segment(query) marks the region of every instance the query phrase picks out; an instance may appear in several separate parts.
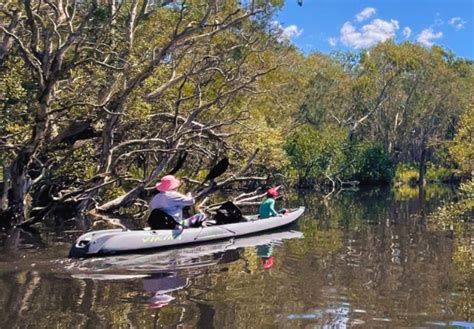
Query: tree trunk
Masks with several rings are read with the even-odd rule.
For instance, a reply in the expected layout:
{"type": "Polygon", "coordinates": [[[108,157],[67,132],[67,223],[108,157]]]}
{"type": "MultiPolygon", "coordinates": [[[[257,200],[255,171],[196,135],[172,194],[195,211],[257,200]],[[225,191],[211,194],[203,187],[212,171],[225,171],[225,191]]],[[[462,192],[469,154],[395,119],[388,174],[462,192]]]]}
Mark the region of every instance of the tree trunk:
{"type": "Polygon", "coordinates": [[[421,186],[425,186],[426,184],[425,175],[426,177],[426,149],[423,143],[421,147],[421,151],[419,165],[419,177],[418,184],[421,186]]]}
{"type": "Polygon", "coordinates": [[[97,209],[104,212],[112,211],[122,207],[130,205],[139,195],[144,190],[145,186],[157,178],[158,176],[164,169],[169,163],[171,157],[165,156],[162,160],[154,169],[143,183],[134,188],[125,194],[98,207],[97,209]]]}
{"type": "Polygon", "coordinates": [[[418,190],[418,198],[420,213],[422,219],[424,220],[425,218],[425,194],[426,196],[425,186],[421,185],[419,185],[418,190]]]}
{"type": "Polygon", "coordinates": [[[8,166],[3,165],[2,167],[3,177],[3,187],[1,191],[0,190],[1,194],[0,199],[1,200],[0,207],[0,211],[4,211],[7,209],[8,205],[8,192],[10,188],[10,182],[11,178],[10,169],[8,166]]]}
{"type": "Polygon", "coordinates": [[[134,188],[128,192],[126,194],[114,199],[115,200],[110,201],[99,207],[97,208],[101,211],[107,212],[108,211],[112,211],[119,208],[128,206],[129,205],[144,191],[144,186],[145,185],[141,184],[140,185],[134,188]]]}
{"type": "Polygon", "coordinates": [[[10,215],[10,221],[12,225],[17,223],[25,218],[25,212],[24,201],[31,187],[31,179],[28,174],[29,167],[35,156],[44,142],[46,138],[50,133],[50,124],[47,113],[49,100],[52,86],[39,97],[40,102],[35,119],[35,123],[33,129],[31,141],[21,149],[17,156],[14,160],[10,169],[11,179],[11,192],[8,196],[8,204],[10,215]]]}
{"type": "Polygon", "coordinates": [[[24,202],[25,197],[30,187],[31,180],[28,175],[27,169],[29,164],[32,153],[31,148],[28,146],[22,149],[13,163],[10,170],[11,174],[11,190],[8,194],[8,210],[10,213],[10,221],[15,224],[24,219],[25,215],[24,202]]]}

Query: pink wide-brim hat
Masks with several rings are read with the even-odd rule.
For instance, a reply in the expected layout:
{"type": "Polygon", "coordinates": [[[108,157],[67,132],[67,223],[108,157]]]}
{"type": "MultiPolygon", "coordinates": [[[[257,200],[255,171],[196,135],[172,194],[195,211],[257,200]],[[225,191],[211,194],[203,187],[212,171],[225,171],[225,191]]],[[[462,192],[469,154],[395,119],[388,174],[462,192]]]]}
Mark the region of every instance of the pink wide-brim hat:
{"type": "Polygon", "coordinates": [[[156,189],[161,192],[172,191],[178,188],[181,184],[180,180],[175,177],[172,175],[168,175],[161,178],[160,182],[155,185],[156,189]]]}
{"type": "Polygon", "coordinates": [[[166,294],[162,295],[155,295],[154,297],[150,298],[148,305],[152,308],[161,308],[167,305],[173,300],[175,299],[175,298],[169,295],[164,295],[166,294]]]}

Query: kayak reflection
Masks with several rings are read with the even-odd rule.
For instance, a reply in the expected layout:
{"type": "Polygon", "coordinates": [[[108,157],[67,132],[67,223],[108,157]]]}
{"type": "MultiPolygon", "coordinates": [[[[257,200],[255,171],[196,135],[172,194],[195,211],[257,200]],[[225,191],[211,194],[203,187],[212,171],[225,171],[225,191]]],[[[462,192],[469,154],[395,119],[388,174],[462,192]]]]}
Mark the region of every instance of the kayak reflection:
{"type": "Polygon", "coordinates": [[[151,308],[161,308],[169,304],[173,300],[176,298],[169,294],[175,290],[179,290],[185,288],[188,284],[188,279],[180,277],[177,273],[158,273],[144,279],[143,280],[144,289],[152,295],[148,303],[151,308]]]}
{"type": "Polygon", "coordinates": [[[288,230],[264,234],[233,239],[210,243],[202,244],[157,252],[152,254],[133,254],[107,257],[105,258],[87,259],[76,263],[75,269],[90,271],[97,269],[104,271],[113,271],[117,270],[138,273],[144,273],[148,274],[156,272],[203,267],[214,265],[218,263],[232,262],[239,258],[238,250],[247,247],[259,246],[261,256],[271,268],[272,255],[267,252],[279,241],[290,239],[298,239],[303,237],[303,233],[298,231],[288,230]]]}
{"type": "MultiPolygon", "coordinates": [[[[119,255],[101,258],[94,258],[78,261],[70,260],[68,264],[73,278],[87,281],[81,284],[86,287],[96,287],[89,281],[116,281],[111,283],[100,283],[105,286],[116,287],[128,285],[140,290],[142,298],[142,305],[154,311],[152,315],[157,322],[165,318],[175,325],[182,323],[187,315],[197,312],[208,315],[202,317],[208,321],[208,316],[212,318],[213,308],[193,297],[192,307],[189,303],[189,295],[200,289],[198,278],[216,271],[223,272],[228,270],[229,266],[224,265],[247,259],[242,255],[247,248],[256,248],[256,253],[261,260],[263,269],[270,269],[274,263],[273,257],[282,241],[290,239],[299,239],[303,237],[302,232],[287,229],[275,231],[269,233],[219,241],[160,251],[156,253],[119,255]],[[130,282],[118,285],[114,282],[121,280],[130,282]],[[166,318],[173,313],[173,320],[166,318]],[[198,283],[196,288],[190,288],[198,283]]],[[[241,262],[242,269],[245,271],[249,268],[241,262]]]]}

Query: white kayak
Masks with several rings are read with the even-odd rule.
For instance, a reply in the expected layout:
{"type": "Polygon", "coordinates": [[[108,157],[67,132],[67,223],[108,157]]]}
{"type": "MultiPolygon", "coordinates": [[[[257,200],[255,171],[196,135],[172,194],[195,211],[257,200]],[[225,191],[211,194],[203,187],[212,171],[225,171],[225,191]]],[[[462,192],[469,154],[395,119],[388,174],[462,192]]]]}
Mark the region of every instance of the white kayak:
{"type": "Polygon", "coordinates": [[[249,247],[273,245],[278,245],[286,240],[303,238],[303,232],[282,228],[256,234],[233,238],[213,241],[197,244],[192,244],[176,248],[170,248],[156,252],[146,252],[112,255],[100,258],[81,259],[77,267],[73,267],[74,270],[81,270],[85,273],[76,273],[71,276],[80,279],[103,280],[124,280],[149,277],[153,273],[158,273],[181,270],[182,269],[194,269],[216,265],[222,261],[226,252],[249,247]],[[220,256],[208,257],[212,255],[218,255],[220,256]]]}
{"type": "Polygon", "coordinates": [[[79,237],[71,248],[69,255],[70,258],[77,258],[106,255],[143,250],[167,247],[176,247],[187,244],[196,243],[229,238],[247,235],[278,228],[288,225],[296,221],[304,212],[304,206],[280,216],[272,217],[265,219],[259,219],[257,215],[251,216],[247,216],[248,221],[230,224],[217,225],[195,228],[190,228],[171,230],[126,230],[118,229],[104,230],[89,232],[79,237]]]}

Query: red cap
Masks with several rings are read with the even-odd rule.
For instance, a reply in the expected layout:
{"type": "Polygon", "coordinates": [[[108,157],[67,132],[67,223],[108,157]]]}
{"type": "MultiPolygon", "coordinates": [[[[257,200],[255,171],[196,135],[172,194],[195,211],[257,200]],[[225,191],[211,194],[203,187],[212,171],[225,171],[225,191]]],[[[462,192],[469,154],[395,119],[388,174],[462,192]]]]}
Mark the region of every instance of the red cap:
{"type": "Polygon", "coordinates": [[[263,258],[263,262],[262,266],[264,269],[268,269],[272,267],[273,265],[273,256],[267,258],[263,258]]]}
{"type": "Polygon", "coordinates": [[[272,198],[276,198],[278,196],[278,192],[276,188],[271,188],[267,190],[267,196],[272,198]]]}

